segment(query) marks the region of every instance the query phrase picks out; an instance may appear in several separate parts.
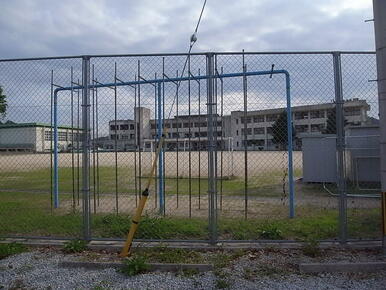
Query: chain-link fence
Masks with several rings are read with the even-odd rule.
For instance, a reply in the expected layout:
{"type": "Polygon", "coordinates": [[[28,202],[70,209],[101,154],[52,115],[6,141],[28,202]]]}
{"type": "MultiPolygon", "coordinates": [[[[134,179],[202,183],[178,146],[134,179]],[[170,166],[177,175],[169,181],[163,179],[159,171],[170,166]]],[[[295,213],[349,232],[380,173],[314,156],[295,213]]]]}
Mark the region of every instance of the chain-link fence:
{"type": "Polygon", "coordinates": [[[35,236],[101,238],[124,239],[130,226],[131,220],[149,177],[153,183],[136,238],[150,240],[274,240],[335,239],[380,238],[380,221],[379,130],[375,59],[374,53],[233,53],[103,56],[0,61],[0,85],[8,103],[0,125],[0,216],[0,236],[35,236]],[[161,134],[166,138],[160,157],[155,154],[161,134]],[[284,73],[275,73],[284,70],[289,72],[290,90],[284,73]],[[151,174],[152,162],[157,162],[156,175],[151,174]],[[291,105],[286,101],[289,91],[291,105]]]}

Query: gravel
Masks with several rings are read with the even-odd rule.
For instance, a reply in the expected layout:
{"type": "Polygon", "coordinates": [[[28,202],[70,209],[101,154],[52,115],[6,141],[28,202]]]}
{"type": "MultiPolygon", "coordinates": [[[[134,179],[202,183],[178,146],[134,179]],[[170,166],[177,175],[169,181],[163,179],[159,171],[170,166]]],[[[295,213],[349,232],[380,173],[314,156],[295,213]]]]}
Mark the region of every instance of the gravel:
{"type": "Polygon", "coordinates": [[[66,255],[56,250],[47,250],[41,249],[9,257],[0,261],[0,289],[122,289],[212,289],[223,287],[233,289],[386,289],[386,272],[346,274],[330,274],[306,275],[298,272],[297,263],[304,262],[323,261],[327,262],[342,261],[374,261],[385,260],[382,256],[371,251],[343,252],[338,251],[326,254],[319,258],[310,258],[302,255],[300,251],[292,250],[263,250],[247,252],[228,266],[212,272],[188,276],[174,273],[151,273],[143,274],[132,277],[128,277],[111,268],[102,270],[72,269],[58,267],[58,261],[80,261],[81,255],[66,255]]]}

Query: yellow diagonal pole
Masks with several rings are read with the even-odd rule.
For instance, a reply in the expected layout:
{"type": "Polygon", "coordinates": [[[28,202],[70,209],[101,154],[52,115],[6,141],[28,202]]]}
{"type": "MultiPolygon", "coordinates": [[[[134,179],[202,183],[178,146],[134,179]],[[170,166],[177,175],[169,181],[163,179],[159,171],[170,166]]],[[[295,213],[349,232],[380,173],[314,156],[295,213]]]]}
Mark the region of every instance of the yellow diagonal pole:
{"type": "Polygon", "coordinates": [[[146,204],[147,199],[149,195],[149,190],[153,180],[154,175],[156,170],[157,160],[163,146],[167,129],[166,126],[158,145],[156,153],[156,158],[154,158],[150,174],[148,178],[145,190],[143,191],[135,214],[132,220],[130,229],[128,234],[127,239],[122,250],[120,254],[121,257],[127,257],[130,253],[131,248],[133,239],[138,227],[139,222],[141,218],[143,210],[146,204]]]}

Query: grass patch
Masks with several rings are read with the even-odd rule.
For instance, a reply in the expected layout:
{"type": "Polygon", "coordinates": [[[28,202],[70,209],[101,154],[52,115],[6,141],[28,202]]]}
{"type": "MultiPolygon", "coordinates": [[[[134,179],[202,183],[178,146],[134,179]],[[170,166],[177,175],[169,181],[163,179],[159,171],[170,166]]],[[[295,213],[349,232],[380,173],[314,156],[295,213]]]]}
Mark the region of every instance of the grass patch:
{"type": "MultiPolygon", "coordinates": [[[[82,217],[81,213],[70,210],[58,209],[51,212],[49,194],[43,193],[9,192],[0,192],[0,236],[4,237],[13,235],[32,236],[80,237],[82,230],[82,217]]],[[[251,218],[247,220],[240,218],[220,218],[218,226],[219,236],[222,239],[249,240],[264,239],[273,239],[306,240],[311,237],[317,240],[322,239],[335,239],[338,235],[338,210],[324,209],[308,206],[310,207],[297,207],[296,211],[297,215],[294,219],[280,218],[270,215],[274,219],[260,218],[251,218]]],[[[208,223],[207,218],[168,217],[144,216],[141,220],[136,239],[208,239],[208,223]]],[[[348,209],[348,229],[350,238],[379,238],[381,234],[381,216],[380,209],[348,209]]],[[[113,238],[125,238],[131,225],[130,215],[100,214],[92,215],[92,233],[94,237],[113,238]]],[[[61,201],[72,196],[62,194],[61,201]]]]}
{"type": "Polygon", "coordinates": [[[219,226],[220,235],[222,236],[239,240],[254,240],[258,239],[279,240],[283,239],[296,240],[303,240],[307,238],[311,235],[318,239],[332,239],[337,237],[338,221],[338,216],[336,211],[329,211],[327,210],[322,213],[304,217],[299,217],[292,219],[279,219],[275,220],[255,219],[248,220],[236,219],[221,219],[219,226]]]}
{"type": "MultiPolygon", "coordinates": [[[[23,191],[27,190],[32,191],[50,192],[51,184],[50,178],[51,174],[49,167],[43,169],[24,171],[8,171],[0,173],[0,188],[3,190],[23,191]]],[[[270,170],[248,178],[248,193],[250,196],[273,197],[280,197],[282,194],[282,184],[283,172],[280,170],[270,170]]],[[[185,177],[166,177],[165,184],[165,190],[166,194],[180,194],[205,195],[208,190],[208,179],[204,177],[200,178],[194,177],[190,180],[185,177]]],[[[81,191],[82,177],[81,171],[79,175],[79,184],[77,179],[78,173],[78,168],[73,169],[69,167],[61,167],[59,170],[59,184],[60,192],[72,194],[74,189],[76,198],[81,191]],[[74,172],[75,180],[72,179],[74,172]]],[[[244,195],[244,177],[225,177],[217,181],[217,185],[219,194],[240,196],[244,195]]],[[[135,177],[133,168],[117,167],[118,181],[118,186],[119,192],[127,194],[135,194],[135,177]]],[[[99,190],[100,194],[115,194],[115,167],[106,167],[99,167],[99,190]]],[[[90,184],[92,192],[94,187],[94,171],[92,167],[90,169],[90,184]]],[[[295,169],[295,176],[301,176],[301,170],[295,169]]],[[[137,177],[137,183],[140,179],[144,180],[149,178],[145,175],[141,177],[137,177]]],[[[320,193],[323,191],[319,188],[320,193]]],[[[73,196],[69,195],[69,198],[73,196]]]]}
{"type": "MultiPolygon", "coordinates": [[[[26,171],[9,171],[0,173],[0,188],[4,190],[8,189],[13,190],[20,190],[41,191],[50,192],[51,184],[50,177],[51,175],[50,168],[42,168],[42,169],[26,171]]],[[[78,182],[77,178],[78,174],[78,168],[74,168],[74,173],[75,179],[73,182],[73,169],[70,167],[61,167],[58,172],[59,178],[59,187],[61,192],[72,193],[74,186],[77,193],[78,189],[78,182]]],[[[110,193],[115,192],[115,167],[99,167],[100,189],[100,193],[110,193]]],[[[128,168],[120,167],[117,168],[118,178],[118,187],[121,191],[135,193],[134,188],[134,171],[128,168]]],[[[93,166],[90,169],[90,181],[91,187],[93,187],[94,175],[93,166]]],[[[79,178],[79,191],[81,190],[82,180],[82,170],[80,167],[79,178]]]]}
{"type": "Polygon", "coordinates": [[[15,243],[0,243],[0,259],[3,259],[9,256],[17,254],[24,252],[28,250],[27,247],[21,244],[15,243]]]}
{"type": "MultiPolygon", "coordinates": [[[[140,222],[140,225],[136,234],[136,239],[165,239],[176,238],[181,239],[194,238],[203,239],[207,238],[207,222],[205,219],[195,218],[164,217],[157,217],[143,216],[140,222]]],[[[99,215],[95,216],[93,220],[93,225],[94,234],[103,237],[126,237],[131,225],[131,220],[130,216],[124,215],[114,215],[112,214],[103,216],[99,215]]]]}
{"type": "MultiPolygon", "coordinates": [[[[82,227],[82,215],[77,212],[67,212],[61,209],[51,211],[50,206],[50,198],[49,194],[39,193],[11,192],[0,192],[0,236],[23,235],[46,236],[77,237],[80,235],[82,227]]],[[[61,195],[62,200],[69,196],[61,195]]]]}
{"type": "Polygon", "coordinates": [[[196,251],[186,249],[174,248],[170,248],[162,246],[158,247],[145,249],[144,248],[136,249],[133,256],[140,256],[144,257],[148,261],[154,263],[192,263],[190,264],[199,263],[203,263],[204,261],[203,257],[196,251]]]}

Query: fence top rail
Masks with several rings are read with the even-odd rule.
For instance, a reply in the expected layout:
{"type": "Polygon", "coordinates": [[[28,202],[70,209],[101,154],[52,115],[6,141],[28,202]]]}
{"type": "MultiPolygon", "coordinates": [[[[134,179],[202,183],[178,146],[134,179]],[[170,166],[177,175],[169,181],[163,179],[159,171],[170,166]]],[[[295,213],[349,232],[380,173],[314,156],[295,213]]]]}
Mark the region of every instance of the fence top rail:
{"type": "MultiPolygon", "coordinates": [[[[301,55],[330,54],[337,53],[346,54],[375,54],[375,51],[267,51],[245,52],[210,52],[184,53],[170,53],[136,54],[105,54],[95,55],[91,54],[86,56],[91,58],[126,57],[153,57],[157,56],[161,57],[172,56],[185,56],[189,55],[196,56],[201,56],[205,55],[209,53],[216,55],[280,55],[301,55]]],[[[41,60],[71,59],[81,59],[86,55],[74,55],[72,56],[64,56],[42,57],[18,58],[0,59],[0,62],[32,61],[41,60]]]]}
{"type": "MultiPolygon", "coordinates": [[[[284,74],[289,82],[289,72],[286,70],[269,70],[267,71],[254,71],[250,72],[234,73],[215,75],[212,76],[206,75],[195,76],[193,77],[190,75],[186,77],[180,77],[164,79],[140,80],[133,81],[127,82],[114,83],[100,84],[88,85],[89,89],[99,88],[114,87],[129,86],[133,85],[154,84],[159,84],[173,82],[195,80],[201,80],[213,78],[213,79],[218,78],[224,78],[243,77],[263,75],[284,74]]],[[[56,99],[56,97],[58,92],[71,90],[84,89],[84,86],[74,86],[70,87],[59,87],[54,90],[54,95],[56,99]]],[[[289,83],[286,84],[289,86],[289,83]]]]}
{"type": "Polygon", "coordinates": [[[305,55],[326,54],[328,55],[336,53],[345,54],[374,54],[377,52],[373,51],[261,51],[259,52],[214,52],[214,54],[219,55],[272,55],[305,55]]]}

